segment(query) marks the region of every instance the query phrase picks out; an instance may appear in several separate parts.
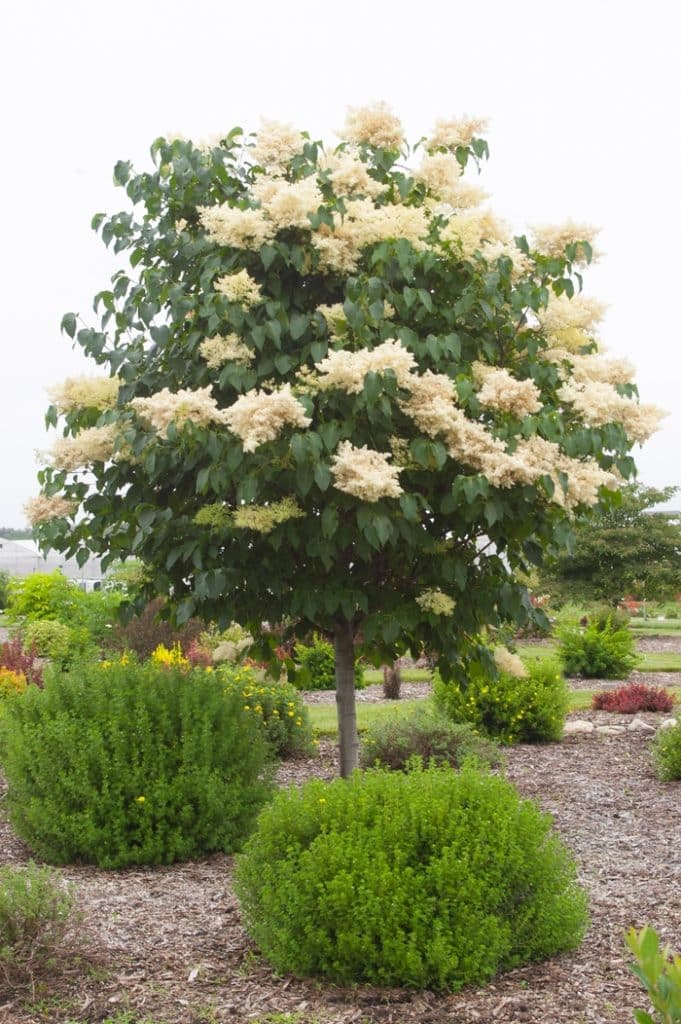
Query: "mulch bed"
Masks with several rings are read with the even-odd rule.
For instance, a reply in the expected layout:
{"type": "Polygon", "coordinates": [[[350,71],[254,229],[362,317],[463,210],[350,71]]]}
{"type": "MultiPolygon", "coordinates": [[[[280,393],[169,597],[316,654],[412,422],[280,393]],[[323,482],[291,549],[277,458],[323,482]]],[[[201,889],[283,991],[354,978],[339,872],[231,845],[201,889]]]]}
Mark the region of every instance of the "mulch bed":
{"type": "MultiPolygon", "coordinates": [[[[24,985],[0,985],[0,1021],[7,1024],[36,1024],[46,1022],[102,1022],[131,1011],[126,1024],[235,1024],[266,1019],[269,1014],[291,1013],[290,1024],[475,1024],[596,1024],[633,1021],[633,1009],[647,1003],[633,974],[623,938],[626,928],[651,923],[671,945],[681,946],[681,837],[678,830],[681,783],[659,783],[652,769],[649,736],[627,732],[620,736],[574,737],[546,746],[519,746],[506,750],[507,774],[524,795],[538,800],[576,856],[581,880],[590,893],[592,926],[581,948],[575,952],[507,973],[486,987],[450,995],[363,987],[344,989],[273,974],[244,933],[230,882],[233,859],[223,855],[167,867],[106,872],[85,865],[63,868],[63,875],[77,885],[83,925],[50,973],[24,985]]],[[[282,783],[299,783],[310,777],[333,778],[337,772],[334,744],[322,740],[318,756],[284,763],[279,774],[282,783]]],[[[30,859],[30,851],[18,840],[0,810],[0,862],[19,864],[30,859]]],[[[611,723],[627,718],[581,711],[577,717],[611,723]]],[[[668,681],[657,672],[641,679],[659,686],[668,681]]],[[[424,684],[411,684],[419,690],[404,689],[404,697],[426,692],[424,684]]],[[[362,691],[361,699],[373,699],[380,686],[362,691]]],[[[643,715],[650,722],[665,716],[643,715]]]]}

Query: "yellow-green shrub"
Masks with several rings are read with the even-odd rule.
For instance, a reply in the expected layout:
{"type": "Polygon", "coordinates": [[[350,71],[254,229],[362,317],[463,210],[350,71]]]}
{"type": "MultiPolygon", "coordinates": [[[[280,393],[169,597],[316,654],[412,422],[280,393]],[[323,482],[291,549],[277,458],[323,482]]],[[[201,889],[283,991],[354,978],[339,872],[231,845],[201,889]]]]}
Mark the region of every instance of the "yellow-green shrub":
{"type": "Polygon", "coordinates": [[[569,704],[568,691],[558,663],[553,658],[528,661],[526,677],[520,677],[501,671],[496,680],[479,665],[472,666],[465,688],[455,682],[445,683],[437,674],[434,679],[434,693],[437,706],[454,722],[469,723],[484,734],[504,744],[523,742],[548,742],[560,739],[569,704]]]}
{"type": "Polygon", "coordinates": [[[315,781],[279,793],[263,813],[236,866],[236,887],[248,932],[277,971],[322,977],[341,984],[369,983],[455,990],[467,983],[484,983],[498,971],[578,945],[587,921],[586,897],[577,885],[574,864],[564,845],[551,832],[550,819],[502,778],[486,775],[467,763],[460,774],[448,768],[417,769],[408,773],[371,770],[329,783],[315,781]]]}
{"type": "Polygon", "coordinates": [[[105,665],[77,664],[67,673],[47,673],[44,691],[31,686],[20,700],[9,701],[2,721],[3,765],[9,786],[8,801],[11,820],[17,832],[39,856],[52,863],[93,862],[107,869],[134,864],[168,863],[216,851],[232,851],[241,845],[270,790],[264,772],[269,753],[253,716],[244,711],[242,700],[224,693],[224,683],[211,673],[118,662],[105,665]]]}

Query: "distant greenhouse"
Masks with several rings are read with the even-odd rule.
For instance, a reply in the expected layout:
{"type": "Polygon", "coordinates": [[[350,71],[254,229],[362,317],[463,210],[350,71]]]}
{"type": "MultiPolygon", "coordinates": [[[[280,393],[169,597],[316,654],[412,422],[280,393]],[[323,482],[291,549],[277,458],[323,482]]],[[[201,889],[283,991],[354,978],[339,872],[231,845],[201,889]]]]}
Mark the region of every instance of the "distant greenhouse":
{"type": "Polygon", "coordinates": [[[69,559],[55,551],[43,556],[34,540],[10,540],[0,536],[0,571],[4,571],[13,576],[25,577],[37,572],[48,573],[60,569],[66,578],[80,584],[83,589],[97,589],[103,577],[100,562],[92,557],[82,567],[73,559],[69,559]]]}

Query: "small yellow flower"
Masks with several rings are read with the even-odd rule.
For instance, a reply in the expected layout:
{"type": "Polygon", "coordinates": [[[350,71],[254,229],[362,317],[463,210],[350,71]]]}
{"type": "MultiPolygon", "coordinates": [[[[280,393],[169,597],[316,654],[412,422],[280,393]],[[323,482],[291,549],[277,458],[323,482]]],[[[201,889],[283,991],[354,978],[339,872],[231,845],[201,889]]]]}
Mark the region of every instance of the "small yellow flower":
{"type": "Polygon", "coordinates": [[[322,798],[319,799],[319,803],[321,804],[325,804],[326,803],[326,799],[322,797],[322,798]]]}
{"type": "Polygon", "coordinates": [[[140,803],[140,804],[145,802],[145,796],[143,795],[141,795],[136,798],[136,802],[140,803]]]}
{"type": "Polygon", "coordinates": [[[292,711],[288,711],[287,715],[289,716],[287,717],[295,717],[295,713],[292,711]]]}

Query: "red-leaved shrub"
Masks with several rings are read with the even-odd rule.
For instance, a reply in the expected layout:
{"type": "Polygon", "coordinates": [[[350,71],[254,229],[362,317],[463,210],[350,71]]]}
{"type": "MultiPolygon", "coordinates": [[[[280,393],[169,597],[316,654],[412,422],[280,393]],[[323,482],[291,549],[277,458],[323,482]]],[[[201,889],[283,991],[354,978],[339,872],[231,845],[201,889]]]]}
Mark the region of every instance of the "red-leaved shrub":
{"type": "Polygon", "coordinates": [[[639,683],[633,683],[614,690],[600,692],[594,695],[592,705],[593,709],[628,714],[632,714],[643,711],[656,712],[671,712],[676,697],[663,688],[657,688],[639,683]]]}
{"type": "Polygon", "coordinates": [[[16,637],[0,645],[0,666],[25,677],[26,681],[42,687],[43,683],[43,669],[34,644],[29,650],[24,650],[20,636],[16,637]]]}

